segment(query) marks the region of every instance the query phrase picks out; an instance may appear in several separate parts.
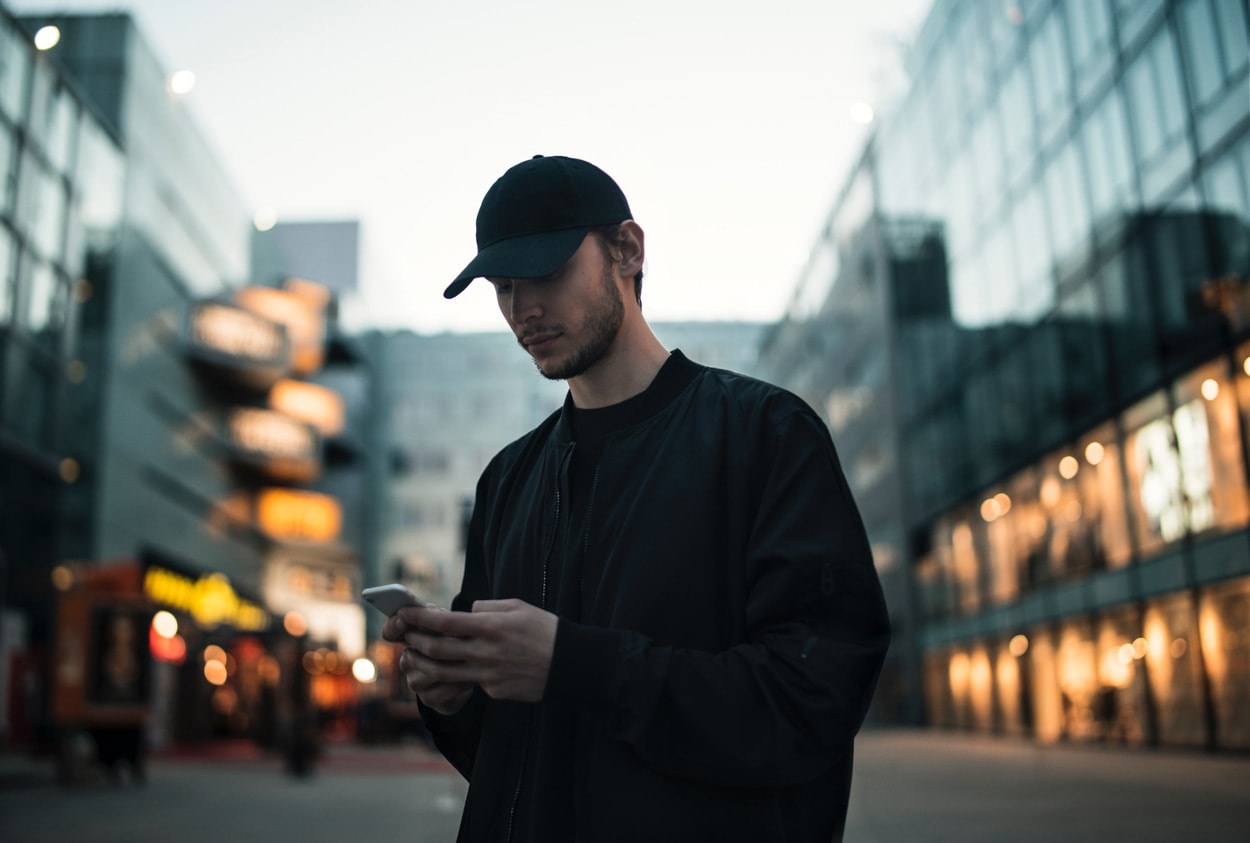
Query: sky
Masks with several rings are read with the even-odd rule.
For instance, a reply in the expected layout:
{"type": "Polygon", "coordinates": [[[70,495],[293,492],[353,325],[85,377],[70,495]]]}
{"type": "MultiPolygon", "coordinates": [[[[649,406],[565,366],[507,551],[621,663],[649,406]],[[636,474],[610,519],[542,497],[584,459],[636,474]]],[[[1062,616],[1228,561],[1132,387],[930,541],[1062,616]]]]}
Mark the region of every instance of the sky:
{"type": "Polygon", "coordinates": [[[453,301],[440,292],[474,255],[474,220],[482,195],[507,168],[536,154],[575,156],[600,165],[621,185],[646,236],[644,312],[650,320],[780,320],[803,265],[870,128],[852,119],[852,107],[862,101],[882,112],[903,88],[902,55],[932,0],[633,0],[627,3],[575,0],[133,0],[126,2],[6,0],[15,13],[129,9],[146,41],[169,73],[190,69],[197,82],[183,100],[250,210],[272,208],[279,221],[359,219],[362,227],[360,296],[343,307],[349,327],[411,328],[422,333],[503,329],[489,285],[479,281],[453,301]]]}

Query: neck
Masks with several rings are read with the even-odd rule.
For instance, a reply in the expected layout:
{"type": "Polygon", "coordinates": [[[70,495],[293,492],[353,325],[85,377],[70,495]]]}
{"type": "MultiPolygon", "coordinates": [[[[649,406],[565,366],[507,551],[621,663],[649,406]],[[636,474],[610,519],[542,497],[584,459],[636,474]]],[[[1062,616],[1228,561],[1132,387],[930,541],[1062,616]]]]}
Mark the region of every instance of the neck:
{"type": "Polygon", "coordinates": [[[583,409],[595,409],[620,403],[645,391],[668,358],[669,353],[655,336],[648,325],[640,318],[624,323],[606,357],[588,371],[567,381],[574,406],[583,409]]]}

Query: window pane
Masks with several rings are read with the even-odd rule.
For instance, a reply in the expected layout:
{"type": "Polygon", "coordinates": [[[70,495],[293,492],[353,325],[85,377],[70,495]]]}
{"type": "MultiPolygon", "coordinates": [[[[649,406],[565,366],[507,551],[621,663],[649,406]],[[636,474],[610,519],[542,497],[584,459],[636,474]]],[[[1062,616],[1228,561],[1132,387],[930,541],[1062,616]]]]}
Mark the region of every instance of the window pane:
{"type": "Polygon", "coordinates": [[[1194,371],[1177,384],[1174,424],[1181,461],[1182,485],[1186,499],[1188,524],[1193,533],[1213,528],[1228,530],[1243,527],[1250,519],[1250,506],[1242,460],[1237,398],[1225,362],[1222,358],[1194,371]]]}
{"type": "Polygon", "coordinates": [[[1114,424],[1109,422],[1084,437],[1078,445],[1078,478],[1085,510],[1084,517],[1093,525],[1095,533],[1095,567],[1118,568],[1128,564],[1132,554],[1124,495],[1123,462],[1114,424]]]}
{"type": "Polygon", "coordinates": [[[60,331],[63,326],[67,304],[64,288],[50,265],[43,261],[31,260],[28,264],[25,316],[25,325],[31,334],[39,338],[41,345],[48,350],[55,351],[59,348],[60,331]]]}
{"type": "Polygon", "coordinates": [[[53,437],[52,403],[56,380],[55,374],[44,358],[19,343],[10,343],[7,350],[9,356],[4,384],[3,423],[19,437],[38,446],[49,446],[53,437]]]}
{"type": "Polygon", "coordinates": [[[1206,671],[1210,681],[1216,716],[1217,742],[1221,747],[1250,748],[1250,578],[1243,578],[1205,590],[1200,605],[1200,632],[1206,671]]]}
{"type": "Polygon", "coordinates": [[[1189,70],[1190,86],[1196,103],[1201,104],[1205,103],[1222,88],[1223,75],[1216,46],[1217,37],[1209,0],[1188,0],[1180,7],[1180,19],[1182,38],[1187,66],[1189,70]]]}
{"type": "Polygon", "coordinates": [[[1029,666],[1030,683],[1032,691],[1031,701],[1034,718],[1034,734],[1039,741],[1046,743],[1055,742],[1066,735],[1065,720],[1071,707],[1070,699],[1061,694],[1054,646],[1049,630],[1043,627],[1028,630],[1029,645],[1026,654],[1029,666]]]}
{"type": "Polygon", "coordinates": [[[1138,547],[1143,555],[1148,556],[1184,536],[1186,530],[1180,455],[1178,454],[1164,394],[1160,391],[1126,412],[1126,426],[1129,430],[1126,445],[1126,462],[1129,492],[1138,547]]]}
{"type": "Polygon", "coordinates": [[[1143,745],[1147,729],[1147,700],[1145,672],[1143,668],[1144,651],[1132,643],[1140,638],[1140,628],[1133,608],[1111,611],[1101,619],[1098,628],[1098,692],[1093,710],[1096,738],[1102,742],[1131,745],[1143,745]]]}
{"type": "Polygon", "coordinates": [[[4,328],[11,323],[13,314],[14,288],[13,275],[14,257],[12,236],[6,226],[0,225],[0,329],[4,328]]]}
{"type": "Polygon", "coordinates": [[[1151,689],[1156,703],[1160,742],[1164,744],[1199,746],[1205,742],[1205,731],[1197,647],[1197,628],[1188,594],[1177,594],[1147,604],[1145,619],[1146,659],[1151,689]]]}
{"type": "Polygon", "coordinates": [[[1091,624],[1087,618],[1076,618],[1064,622],[1060,629],[1055,663],[1061,702],[1061,734],[1065,739],[1077,741],[1090,741],[1099,737],[1099,729],[1094,717],[1094,710],[1098,702],[1097,649],[1091,624]]]}
{"type": "Polygon", "coordinates": [[[25,94],[30,66],[30,56],[25,37],[9,27],[8,20],[0,21],[0,107],[15,123],[21,123],[24,116],[25,94]]]}
{"type": "Polygon", "coordinates": [[[1141,55],[1127,73],[1127,89],[1135,124],[1139,155],[1142,160],[1152,158],[1163,146],[1165,141],[1163,124],[1151,61],[1151,55],[1148,50],[1141,55]]]}
{"type": "Polygon", "coordinates": [[[1068,74],[1060,31],[1061,21],[1061,11],[1052,12],[1029,48],[1036,92],[1039,121],[1044,124],[1049,122],[1068,105],[1067,91],[1068,74]]]}
{"type": "Polygon", "coordinates": [[[1230,78],[1240,72],[1246,64],[1250,53],[1250,39],[1243,3],[1238,0],[1216,0],[1214,7],[1217,23],[1217,29],[1220,35],[1223,49],[1225,75],[1230,78]]]}

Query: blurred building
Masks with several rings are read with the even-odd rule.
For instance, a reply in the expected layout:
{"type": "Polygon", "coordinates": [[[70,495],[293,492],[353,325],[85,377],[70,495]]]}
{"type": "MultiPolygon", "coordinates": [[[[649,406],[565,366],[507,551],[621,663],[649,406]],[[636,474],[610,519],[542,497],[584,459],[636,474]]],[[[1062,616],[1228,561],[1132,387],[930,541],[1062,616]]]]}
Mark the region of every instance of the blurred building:
{"type": "Polygon", "coordinates": [[[9,738],[44,745],[123,717],[113,700],[95,699],[105,646],[123,631],[140,665],[125,717],[159,742],[244,734],[273,741],[283,712],[322,686],[352,685],[348,659],[364,649],[355,521],[347,527],[336,491],[353,488],[347,467],[358,461],[361,405],[368,388],[352,381],[361,358],[336,331],[334,296],[326,286],[288,275],[266,287],[250,283],[251,216],[181,101],[179,90],[126,14],[12,17],[0,12],[0,135],[9,185],[0,228],[0,452],[0,553],[5,559],[0,666],[22,673],[7,684],[9,738]],[[178,626],[148,624],[159,609],[178,626]]]}
{"type": "Polygon", "coordinates": [[[1041,0],[1011,4],[937,0],[908,61],[912,87],[875,130],[841,191],[784,320],[769,332],[762,354],[765,372],[825,411],[869,527],[897,633],[877,701],[877,718],[1057,740],[1233,748],[1250,748],[1250,437],[1250,34],[1244,0],[1041,0]]]}
{"type": "Polygon", "coordinates": [[[0,739],[29,740],[40,723],[45,696],[39,686],[53,625],[52,571],[62,556],[62,507],[72,486],[83,478],[84,458],[71,412],[73,392],[94,389],[83,354],[90,346],[81,305],[96,294],[89,277],[120,247],[125,172],[124,155],[116,134],[36,49],[17,22],[0,7],[0,164],[4,172],[0,209],[0,739]]]}

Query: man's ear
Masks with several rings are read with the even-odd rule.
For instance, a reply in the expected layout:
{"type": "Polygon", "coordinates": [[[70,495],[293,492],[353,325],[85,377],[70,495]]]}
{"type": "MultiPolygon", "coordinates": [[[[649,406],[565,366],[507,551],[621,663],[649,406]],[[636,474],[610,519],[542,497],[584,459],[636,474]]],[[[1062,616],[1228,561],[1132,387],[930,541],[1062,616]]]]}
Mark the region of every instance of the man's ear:
{"type": "Polygon", "coordinates": [[[645,257],[645,241],[643,229],[634,220],[627,220],[621,223],[617,243],[620,253],[620,268],[623,275],[631,279],[643,268],[645,257]]]}

